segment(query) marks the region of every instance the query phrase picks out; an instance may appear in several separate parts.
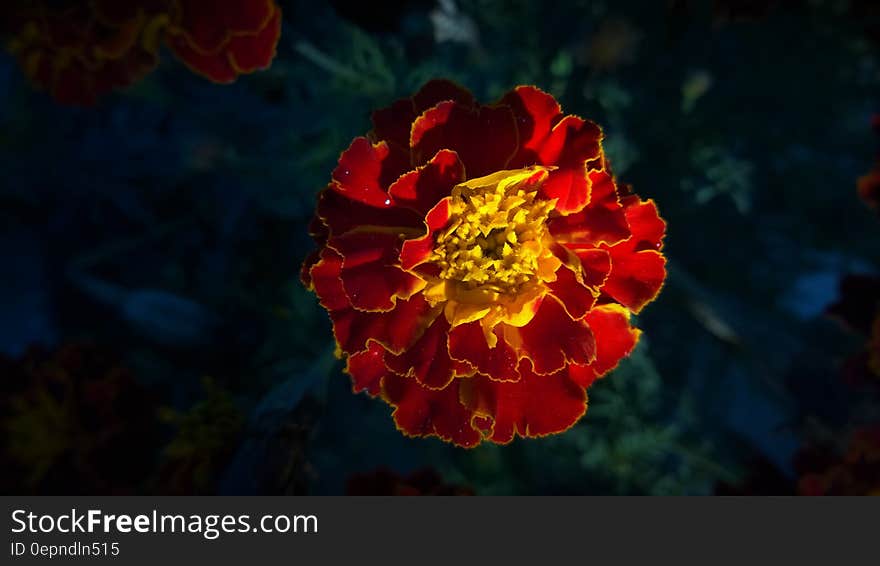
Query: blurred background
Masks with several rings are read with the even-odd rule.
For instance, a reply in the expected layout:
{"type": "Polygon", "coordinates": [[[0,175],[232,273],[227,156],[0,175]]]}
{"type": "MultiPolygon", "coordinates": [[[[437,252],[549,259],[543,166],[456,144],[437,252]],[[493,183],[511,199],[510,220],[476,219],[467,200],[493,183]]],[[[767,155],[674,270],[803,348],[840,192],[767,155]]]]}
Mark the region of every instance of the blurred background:
{"type": "Polygon", "coordinates": [[[3,493],[229,494],[880,494],[880,218],[877,213],[880,129],[880,4],[871,0],[611,0],[552,2],[477,0],[350,3],[282,0],[283,28],[272,67],[221,86],[198,76],[163,51],[161,65],[129,88],[102,96],[90,107],[64,106],[29,82],[15,56],[0,52],[0,429],[0,484],[3,493]],[[433,439],[408,440],[395,430],[387,404],[355,394],[335,357],[328,316],[298,281],[299,266],[313,245],[306,232],[316,199],[343,148],[370,128],[370,113],[439,76],[455,79],[487,103],[517,84],[534,84],[558,97],[564,110],[593,120],[605,127],[605,147],[619,179],[657,202],[668,223],[666,289],[638,318],[644,337],[634,354],[590,389],[590,408],[579,424],[560,436],[464,450],[433,439]]]}

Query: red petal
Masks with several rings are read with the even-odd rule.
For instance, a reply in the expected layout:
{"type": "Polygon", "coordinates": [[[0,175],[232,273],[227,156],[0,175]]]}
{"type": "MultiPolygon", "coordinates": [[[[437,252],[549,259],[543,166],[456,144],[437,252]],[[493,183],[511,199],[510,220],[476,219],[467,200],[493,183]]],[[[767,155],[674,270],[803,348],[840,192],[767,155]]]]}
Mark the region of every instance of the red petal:
{"type": "Polygon", "coordinates": [[[481,436],[470,424],[473,412],[464,407],[459,400],[459,388],[461,380],[455,380],[450,386],[440,390],[433,390],[422,387],[415,379],[390,374],[383,380],[383,395],[395,409],[392,415],[399,430],[408,436],[418,437],[425,436],[435,436],[463,447],[472,447],[480,442],[481,436]]]}
{"type": "Polygon", "coordinates": [[[557,101],[550,95],[533,86],[519,86],[507,94],[501,99],[501,103],[508,105],[513,111],[518,129],[520,149],[511,164],[511,168],[520,168],[539,163],[538,153],[554,126],[561,119],[561,108],[557,101]]]}
{"type": "Polygon", "coordinates": [[[867,174],[857,179],[857,191],[860,198],[870,207],[874,209],[880,209],[880,168],[875,167],[875,169],[867,174]]]}
{"type": "Polygon", "coordinates": [[[442,101],[452,100],[466,107],[471,107],[476,105],[476,101],[472,93],[460,85],[448,79],[433,79],[425,84],[412,98],[415,110],[418,114],[442,101]]]}
{"type": "Polygon", "coordinates": [[[610,251],[612,268],[602,290],[634,312],[638,312],[658,295],[666,276],[664,256],[657,251],[662,247],[662,240],[665,230],[665,222],[659,218],[655,204],[651,201],[642,202],[636,197],[626,197],[626,216],[633,235],[627,240],[611,247],[610,251]]]}
{"type": "Polygon", "coordinates": [[[634,312],[639,312],[643,307],[657,296],[663,284],[666,274],[665,265],[666,261],[663,255],[653,250],[634,252],[625,243],[611,248],[611,257],[612,269],[602,289],[606,293],[634,312]]]}
{"type": "Polygon", "coordinates": [[[611,270],[611,260],[609,254],[605,249],[595,249],[574,250],[580,260],[583,271],[584,283],[589,286],[600,287],[606,280],[611,270]]]}
{"type": "Polygon", "coordinates": [[[255,34],[269,25],[277,10],[274,0],[178,0],[179,16],[177,27],[191,45],[192,49],[203,54],[217,53],[228,43],[233,34],[255,34]]]}
{"type": "Polygon", "coordinates": [[[585,244],[592,247],[601,243],[612,245],[629,237],[630,231],[625,211],[618,199],[618,193],[612,177],[605,170],[589,172],[590,186],[590,202],[584,209],[576,213],[552,219],[549,224],[550,231],[558,241],[564,242],[572,249],[578,248],[577,244],[585,244]]]}
{"type": "Polygon", "coordinates": [[[389,206],[376,207],[351,199],[340,192],[336,183],[319,193],[317,209],[317,214],[333,235],[340,235],[356,228],[372,227],[397,228],[402,233],[420,232],[424,230],[423,217],[408,209],[395,206],[389,206]]]}
{"type": "Polygon", "coordinates": [[[449,324],[444,316],[438,316],[420,338],[407,349],[398,355],[390,355],[385,358],[388,368],[399,374],[407,376],[414,376],[420,384],[431,389],[441,389],[447,387],[454,378],[455,372],[455,365],[449,354],[447,343],[449,324]]]}
{"type": "Polygon", "coordinates": [[[403,269],[410,270],[428,260],[434,248],[434,233],[445,226],[449,220],[450,212],[450,198],[444,198],[427,215],[425,221],[427,228],[427,234],[423,237],[404,241],[400,255],[400,262],[403,269]]]}
{"type": "Polygon", "coordinates": [[[344,257],[341,275],[342,283],[346,293],[355,308],[368,311],[386,311],[393,308],[396,298],[407,299],[424,286],[424,282],[419,278],[402,270],[398,265],[401,240],[399,234],[379,232],[350,232],[329,240],[328,244],[344,257]]]}
{"type": "Polygon", "coordinates": [[[423,216],[435,206],[441,199],[450,195],[453,187],[463,181],[465,177],[464,168],[456,153],[448,150],[441,150],[425,165],[400,177],[389,189],[389,193],[396,204],[411,208],[423,216]]]}
{"type": "Polygon", "coordinates": [[[373,396],[378,395],[381,390],[381,381],[389,372],[384,362],[385,350],[381,345],[376,342],[371,341],[367,350],[354,354],[349,358],[346,370],[352,377],[354,392],[366,391],[373,396]]]}
{"type": "Polygon", "coordinates": [[[519,331],[522,341],[522,349],[526,356],[532,363],[535,373],[546,374],[557,372],[569,363],[588,364],[595,359],[596,341],[589,327],[582,322],[573,320],[557,300],[553,298],[544,298],[533,319],[519,331]]]}
{"type": "Polygon", "coordinates": [[[555,125],[539,151],[538,156],[541,165],[549,166],[557,165],[563,168],[578,166],[601,157],[601,147],[600,143],[603,136],[600,127],[593,122],[584,120],[576,116],[569,115],[565,117],[555,125]]]}
{"type": "Polygon", "coordinates": [[[313,285],[311,273],[311,269],[320,260],[320,250],[315,249],[306,257],[300,270],[300,279],[303,285],[308,289],[313,289],[313,285]]]}
{"type": "Polygon", "coordinates": [[[235,81],[238,73],[224,52],[205,54],[194,49],[184,36],[169,32],[166,40],[169,47],[179,60],[185,64],[190,70],[216,83],[227,84],[235,81]]]}
{"type": "Polygon", "coordinates": [[[569,374],[572,380],[585,388],[590,386],[594,380],[616,367],[622,358],[630,354],[637,343],[640,335],[638,330],[630,326],[628,314],[621,308],[613,306],[603,306],[591,310],[585,320],[592,330],[596,340],[596,359],[587,366],[572,365],[569,369],[569,374]]]}
{"type": "Polygon", "coordinates": [[[489,437],[493,442],[504,443],[510,442],[516,434],[525,437],[538,437],[561,432],[571,427],[586,412],[587,402],[585,391],[569,379],[566,369],[550,375],[535,375],[524,360],[520,365],[521,380],[517,382],[497,382],[482,376],[461,380],[461,397],[463,404],[485,420],[490,429],[489,437]]]}
{"type": "Polygon", "coordinates": [[[319,245],[323,247],[330,235],[329,229],[319,216],[315,215],[310,222],[308,229],[309,234],[319,245]]]}
{"type": "Polygon", "coordinates": [[[592,308],[596,301],[597,292],[595,295],[592,290],[583,283],[578,281],[576,273],[565,265],[556,270],[557,280],[548,284],[550,291],[562,304],[570,316],[575,319],[580,319],[592,308]]]}
{"type": "Polygon", "coordinates": [[[379,342],[390,352],[401,353],[412,345],[439,314],[439,310],[431,307],[420,294],[408,300],[399,300],[393,311],[372,313],[359,311],[349,308],[330,313],[334,326],[334,335],[341,350],[346,353],[352,353],[362,351],[370,339],[379,342]]]}
{"type": "Polygon", "coordinates": [[[350,304],[342,286],[342,256],[332,249],[324,248],[321,253],[319,261],[311,268],[309,276],[320,302],[330,313],[335,338],[342,352],[351,354],[365,350],[370,339],[380,343],[389,351],[399,353],[416,341],[439,313],[439,309],[433,309],[420,293],[407,300],[398,300],[392,311],[371,313],[355,310],[350,304]]]}
{"type": "Polygon", "coordinates": [[[631,246],[637,251],[648,249],[657,250],[661,249],[666,227],[665,221],[660,218],[656,205],[652,200],[640,201],[636,196],[626,197],[624,204],[626,217],[632,236],[631,246]]]}
{"type": "Polygon", "coordinates": [[[563,214],[582,210],[590,198],[590,188],[584,166],[579,166],[551,171],[541,189],[542,196],[547,199],[558,199],[556,209],[563,214]]]}
{"type": "Polygon", "coordinates": [[[282,12],[280,8],[275,8],[273,16],[269,23],[257,34],[253,36],[236,36],[231,38],[226,49],[232,67],[240,74],[245,74],[269,67],[275,56],[277,46],[281,33],[282,12]]]}
{"type": "Polygon", "coordinates": [[[409,154],[409,139],[412,123],[418,115],[415,110],[412,99],[408,98],[395,101],[390,107],[374,111],[372,115],[373,135],[377,141],[385,141],[390,145],[409,154]]]}
{"type": "Polygon", "coordinates": [[[324,248],[319,255],[319,259],[310,270],[309,277],[321,305],[329,311],[335,311],[350,308],[350,302],[344,292],[341,279],[343,257],[332,248],[324,248]]]}
{"type": "Polygon", "coordinates": [[[422,113],[413,123],[410,144],[414,164],[422,164],[442,149],[449,149],[457,152],[464,165],[469,178],[477,178],[506,168],[517,148],[517,131],[512,112],[508,106],[470,108],[459,103],[447,101],[438,104],[422,113]]]}
{"type": "Polygon", "coordinates": [[[406,152],[409,158],[409,143],[412,124],[421,113],[442,101],[451,100],[467,106],[472,106],[476,103],[473,95],[467,90],[451,81],[443,79],[436,79],[428,82],[412,97],[399,100],[395,102],[389,107],[375,111],[372,116],[373,128],[373,133],[377,140],[384,140],[406,152]]]}
{"type": "Polygon", "coordinates": [[[517,381],[520,377],[517,370],[518,358],[516,351],[507,343],[500,331],[500,327],[496,327],[497,342],[495,348],[489,348],[479,321],[475,321],[457,326],[450,331],[448,340],[450,356],[455,359],[465,361],[476,368],[479,372],[494,380],[501,381],[517,381]]]}
{"type": "Polygon", "coordinates": [[[336,190],[353,200],[378,208],[388,208],[393,205],[382,181],[383,169],[389,156],[389,149],[387,144],[383,142],[372,144],[367,138],[357,137],[352,143],[340,156],[339,163],[332,173],[332,177],[336,183],[336,190]]]}

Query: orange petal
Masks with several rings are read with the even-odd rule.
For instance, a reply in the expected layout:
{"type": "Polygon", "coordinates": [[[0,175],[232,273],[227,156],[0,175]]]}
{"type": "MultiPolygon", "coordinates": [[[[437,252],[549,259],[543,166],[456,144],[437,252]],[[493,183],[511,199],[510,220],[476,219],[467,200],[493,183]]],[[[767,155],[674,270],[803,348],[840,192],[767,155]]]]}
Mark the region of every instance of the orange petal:
{"type": "Polygon", "coordinates": [[[413,122],[410,143],[414,165],[423,164],[440,150],[445,149],[456,151],[464,165],[469,178],[477,178],[506,168],[517,149],[517,136],[516,125],[510,108],[506,106],[493,107],[485,106],[473,108],[451,101],[444,101],[425,111],[413,122]]]}
{"type": "Polygon", "coordinates": [[[475,413],[474,424],[485,427],[488,438],[495,442],[504,443],[510,442],[516,434],[523,437],[538,437],[561,432],[571,427],[586,412],[587,400],[585,390],[569,379],[566,370],[547,375],[538,375],[530,370],[528,363],[524,361],[520,365],[521,379],[517,382],[497,382],[482,376],[461,380],[461,399],[464,405],[475,413]]]}
{"type": "Polygon", "coordinates": [[[435,436],[463,447],[472,447],[480,442],[481,436],[470,424],[474,412],[465,407],[459,400],[459,385],[463,380],[456,380],[443,390],[434,390],[423,387],[415,379],[404,377],[391,373],[384,379],[382,384],[383,396],[395,409],[392,415],[398,429],[406,435],[413,437],[435,436]]]}
{"type": "Polygon", "coordinates": [[[544,298],[533,319],[519,331],[522,341],[522,351],[531,362],[535,373],[545,375],[559,371],[568,363],[587,364],[594,360],[596,355],[596,341],[589,327],[582,322],[573,320],[558,301],[554,298],[544,298]]]}

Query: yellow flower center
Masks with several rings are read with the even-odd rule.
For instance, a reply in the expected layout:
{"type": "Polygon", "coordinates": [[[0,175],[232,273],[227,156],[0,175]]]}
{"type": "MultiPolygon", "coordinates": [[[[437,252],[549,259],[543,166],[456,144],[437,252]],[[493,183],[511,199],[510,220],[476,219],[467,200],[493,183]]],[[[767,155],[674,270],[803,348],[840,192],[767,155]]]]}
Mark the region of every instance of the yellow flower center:
{"type": "Polygon", "coordinates": [[[545,222],[554,203],[550,201],[536,201],[538,181],[547,175],[545,170],[506,171],[460,184],[453,189],[450,209],[452,220],[448,228],[437,236],[433,259],[441,268],[441,278],[461,282],[467,290],[480,287],[501,292],[515,292],[533,279],[539,268],[538,262],[544,250],[545,222]]]}
{"type": "Polygon", "coordinates": [[[529,307],[544,293],[544,282],[556,280],[555,271],[562,264],[550,251],[551,237],[546,227],[546,220],[555,206],[555,200],[538,199],[538,190],[548,174],[548,168],[532,167],[526,169],[502,171],[457,185],[452,191],[450,207],[450,220],[446,228],[437,234],[431,261],[440,268],[439,280],[426,291],[426,297],[433,302],[445,301],[446,316],[453,325],[482,319],[487,331],[502,321],[518,326],[526,324],[534,314],[529,307]]]}

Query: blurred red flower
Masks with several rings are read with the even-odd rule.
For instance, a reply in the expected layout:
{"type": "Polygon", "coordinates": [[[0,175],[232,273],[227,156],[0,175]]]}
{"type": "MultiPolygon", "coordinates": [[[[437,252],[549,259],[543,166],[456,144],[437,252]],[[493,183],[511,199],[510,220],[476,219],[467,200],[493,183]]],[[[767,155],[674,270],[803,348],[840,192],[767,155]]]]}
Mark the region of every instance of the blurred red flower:
{"type": "Polygon", "coordinates": [[[169,46],[176,56],[193,71],[215,82],[228,83],[235,81],[238,76],[267,68],[274,57],[281,30],[281,9],[271,0],[177,0],[171,13],[171,21],[168,27],[166,37],[169,46]]]}
{"type": "Polygon", "coordinates": [[[61,104],[92,105],[103,94],[132,85],[158,66],[160,45],[165,41],[178,58],[195,72],[219,83],[233,82],[239,75],[268,67],[275,55],[275,48],[280,37],[281,11],[273,0],[226,0],[207,2],[203,0],[134,0],[130,2],[107,0],[38,0],[32,1],[14,0],[0,8],[8,48],[18,59],[25,73],[34,84],[46,90],[61,104]]]}
{"type": "Polygon", "coordinates": [[[799,482],[799,492],[804,495],[880,495],[880,425],[860,427],[852,432],[845,454],[841,457],[829,457],[826,452],[818,448],[804,451],[799,457],[798,468],[803,469],[799,482]]]}
{"type": "Polygon", "coordinates": [[[344,357],[356,391],[365,391],[393,405],[395,425],[408,436],[435,436],[462,446],[474,446],[484,439],[501,444],[515,436],[540,437],[570,428],[587,410],[586,388],[630,353],[640,336],[629,320],[658,294],[666,275],[661,247],[666,228],[652,200],[644,201],[615,182],[601,146],[602,132],[595,123],[563,113],[555,98],[532,86],[519,86],[491,105],[479,105],[468,91],[448,81],[435,80],[415,94],[373,114],[373,129],[369,136],[356,138],[341,156],[328,186],[320,193],[312,233],[320,248],[303,265],[302,279],[329,312],[340,357],[344,357]]]}
{"type": "Polygon", "coordinates": [[[877,384],[880,377],[880,277],[869,275],[847,275],[840,282],[839,299],[826,310],[827,314],[836,319],[847,329],[861,335],[865,338],[864,348],[844,362],[844,380],[852,385],[877,384]]]}
{"type": "MultiPolygon", "coordinates": [[[[857,183],[857,191],[861,199],[871,208],[876,212],[880,213],[880,154],[877,154],[873,168],[868,173],[858,178],[857,183]]],[[[872,128],[876,134],[880,135],[880,115],[873,115],[871,119],[871,124],[872,128]]]]}
{"type": "Polygon", "coordinates": [[[159,444],[155,397],[138,383],[132,371],[122,364],[119,356],[106,348],[87,343],[66,342],[53,351],[33,346],[20,358],[13,359],[0,354],[0,392],[0,467],[0,488],[4,493],[131,494],[140,490],[150,473],[155,450],[159,444]]]}
{"type": "Polygon", "coordinates": [[[12,2],[3,10],[10,12],[7,21],[16,22],[8,27],[12,36],[7,47],[18,59],[25,73],[34,84],[48,91],[60,104],[91,105],[104,93],[129,86],[150,72],[158,63],[157,23],[163,18],[161,11],[139,7],[138,2],[124,3],[97,0],[93,2],[12,2]]]}

